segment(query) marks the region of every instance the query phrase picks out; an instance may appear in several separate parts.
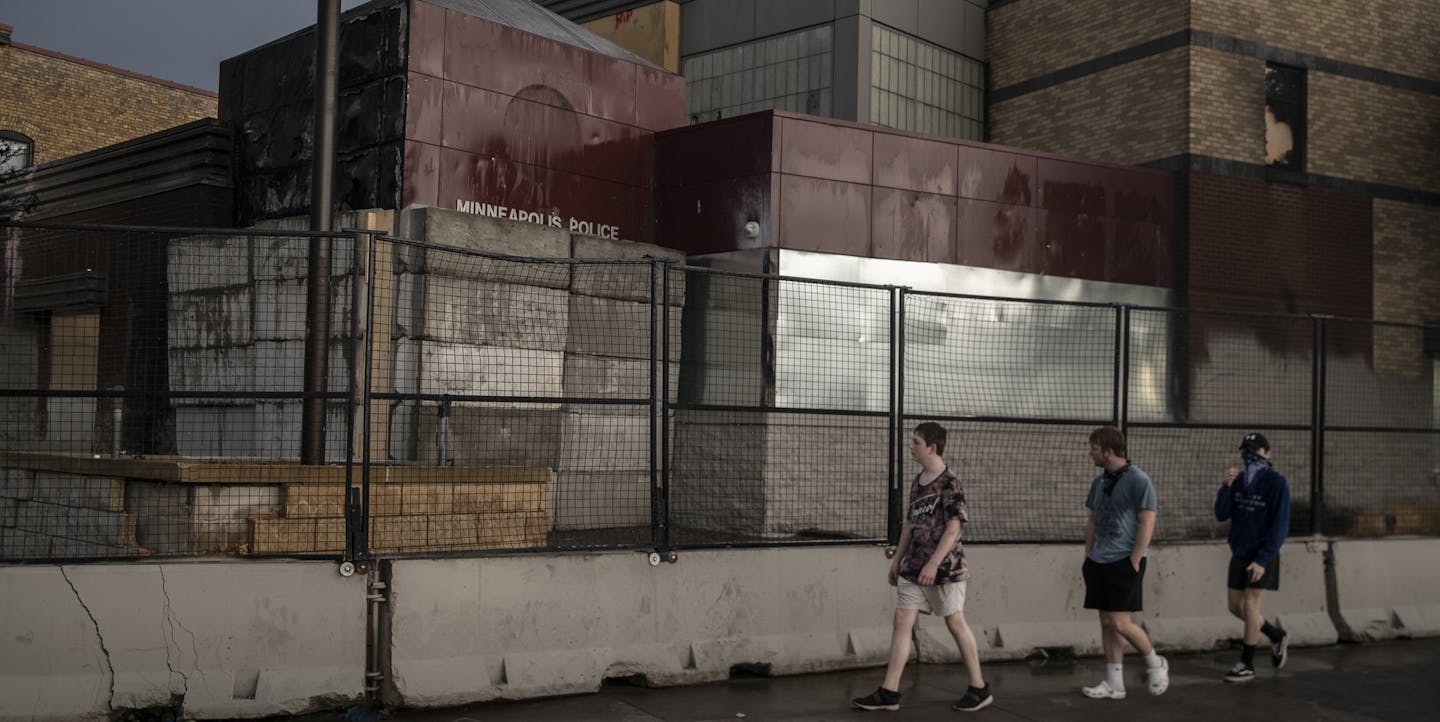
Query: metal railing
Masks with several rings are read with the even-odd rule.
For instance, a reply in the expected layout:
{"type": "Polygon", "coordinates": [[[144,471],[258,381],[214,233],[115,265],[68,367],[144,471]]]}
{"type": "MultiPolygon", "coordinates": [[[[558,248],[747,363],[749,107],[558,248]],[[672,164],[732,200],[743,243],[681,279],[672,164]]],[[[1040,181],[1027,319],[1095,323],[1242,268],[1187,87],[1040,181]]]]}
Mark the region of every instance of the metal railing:
{"type": "Polygon", "coordinates": [[[1212,539],[1225,532],[1210,513],[1215,493],[1244,431],[1268,435],[1294,499],[1291,533],[1345,536],[1440,535],[1440,406],[1430,327],[1346,319],[982,297],[690,267],[665,259],[522,258],[360,232],[328,234],[333,246],[328,384],[319,392],[303,387],[308,233],[11,224],[0,227],[6,244],[0,388],[0,560],[33,561],[212,555],[368,558],[630,548],[666,554],[685,548],[894,542],[911,470],[903,443],[916,422],[937,420],[950,430],[947,460],[963,480],[971,513],[966,542],[1075,542],[1083,534],[1085,493],[1095,472],[1086,454],[1089,429],[1111,423],[1128,431],[1132,460],[1155,478],[1161,502],[1157,540],[1212,539]],[[326,403],[325,465],[300,464],[301,403],[318,395],[326,403]]]}

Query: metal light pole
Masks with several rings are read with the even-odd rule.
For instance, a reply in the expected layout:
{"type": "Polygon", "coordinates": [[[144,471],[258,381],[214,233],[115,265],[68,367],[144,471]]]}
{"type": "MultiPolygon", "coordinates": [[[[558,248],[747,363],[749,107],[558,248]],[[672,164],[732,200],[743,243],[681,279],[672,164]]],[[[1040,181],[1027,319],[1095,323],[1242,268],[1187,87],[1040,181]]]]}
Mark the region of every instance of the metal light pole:
{"type": "MultiPolygon", "coordinates": [[[[307,331],[305,345],[304,399],[302,419],[301,462],[309,466],[325,463],[326,415],[326,400],[321,394],[327,391],[331,259],[331,239],[318,236],[311,236],[308,263],[307,312],[307,331]]],[[[313,164],[310,203],[312,232],[325,233],[332,230],[332,207],[334,176],[336,99],[337,93],[339,0],[317,0],[315,79],[315,116],[312,160],[313,164]]]]}

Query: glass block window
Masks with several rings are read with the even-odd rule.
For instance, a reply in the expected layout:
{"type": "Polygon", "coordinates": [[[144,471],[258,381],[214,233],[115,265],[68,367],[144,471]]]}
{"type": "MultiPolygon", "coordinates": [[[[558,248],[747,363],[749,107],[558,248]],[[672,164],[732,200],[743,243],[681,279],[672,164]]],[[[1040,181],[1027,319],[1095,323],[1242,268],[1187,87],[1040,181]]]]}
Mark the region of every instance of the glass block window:
{"type": "Polygon", "coordinates": [[[826,25],[687,57],[682,60],[681,71],[687,82],[687,114],[692,124],[769,109],[775,109],[822,116],[833,116],[832,87],[833,27],[826,25]]]}
{"type": "Polygon", "coordinates": [[[872,27],[870,122],[891,128],[973,140],[983,140],[984,102],[984,66],[981,62],[875,23],[872,27]]]}

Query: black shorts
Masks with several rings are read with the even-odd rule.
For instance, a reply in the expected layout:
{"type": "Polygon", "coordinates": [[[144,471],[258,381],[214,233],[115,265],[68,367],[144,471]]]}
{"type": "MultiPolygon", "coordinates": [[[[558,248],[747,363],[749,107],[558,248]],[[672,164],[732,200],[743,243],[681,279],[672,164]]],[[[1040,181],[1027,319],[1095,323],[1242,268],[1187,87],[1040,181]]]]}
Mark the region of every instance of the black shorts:
{"type": "Polygon", "coordinates": [[[1232,557],[1229,563],[1227,578],[1227,588],[1238,590],[1252,588],[1275,591],[1279,589],[1280,559],[1278,553],[1265,568],[1265,572],[1259,580],[1252,582],[1246,569],[1255,557],[1232,557]]]}
{"type": "Polygon", "coordinates": [[[1082,567],[1082,572],[1086,586],[1084,608],[1112,612],[1133,612],[1142,610],[1142,589],[1147,560],[1142,558],[1138,572],[1132,565],[1128,557],[1115,562],[1100,564],[1087,557],[1082,567]]]}

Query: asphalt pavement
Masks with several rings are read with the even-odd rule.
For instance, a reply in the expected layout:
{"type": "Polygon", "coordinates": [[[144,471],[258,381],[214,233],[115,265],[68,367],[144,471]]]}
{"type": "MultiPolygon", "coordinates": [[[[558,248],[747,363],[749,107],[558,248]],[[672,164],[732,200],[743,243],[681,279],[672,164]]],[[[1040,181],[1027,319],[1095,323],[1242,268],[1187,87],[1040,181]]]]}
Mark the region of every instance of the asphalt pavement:
{"type": "MultiPolygon", "coordinates": [[[[1171,683],[1167,693],[1153,698],[1145,690],[1142,659],[1132,654],[1126,657],[1127,700],[1090,700],[1078,690],[1103,678],[1103,662],[1098,658],[1001,663],[984,667],[996,700],[989,708],[970,714],[952,711],[949,706],[963,694],[967,680],[960,665],[921,664],[907,667],[901,690],[905,697],[899,712],[853,710],[849,701],[875,689],[884,671],[878,668],[788,677],[743,677],[720,683],[687,687],[647,688],[629,685],[607,685],[594,694],[526,701],[490,702],[443,710],[386,710],[386,719],[414,722],[501,722],[618,720],[628,722],[696,722],[774,720],[865,722],[973,718],[998,722],[1033,721],[1042,722],[1152,720],[1168,722],[1235,722],[1246,720],[1285,722],[1304,720],[1421,722],[1440,719],[1440,639],[1421,639],[1292,649],[1286,667],[1280,670],[1271,669],[1267,646],[1257,651],[1257,679],[1241,686],[1224,683],[1221,676],[1238,660],[1239,650],[1170,655],[1171,683]]],[[[309,722],[346,719],[342,712],[300,718],[309,722]]]]}

